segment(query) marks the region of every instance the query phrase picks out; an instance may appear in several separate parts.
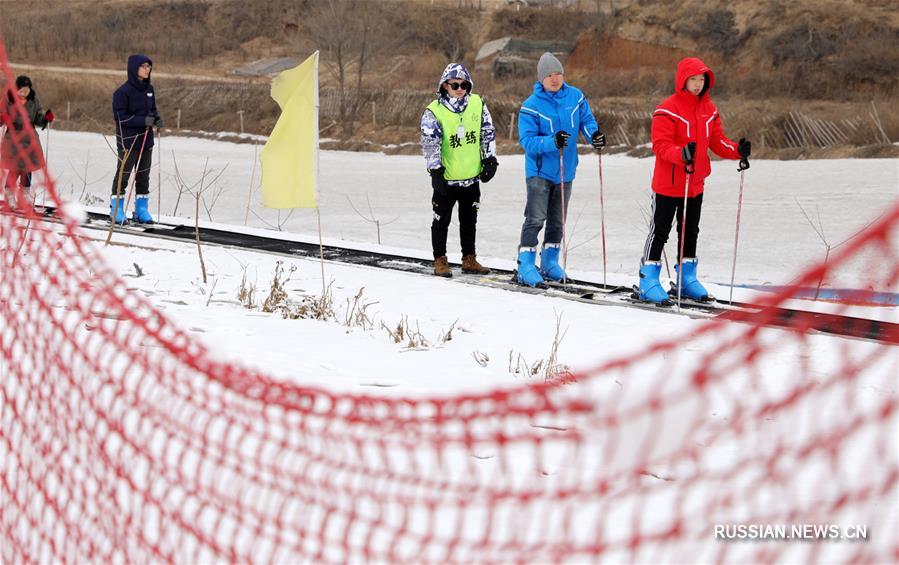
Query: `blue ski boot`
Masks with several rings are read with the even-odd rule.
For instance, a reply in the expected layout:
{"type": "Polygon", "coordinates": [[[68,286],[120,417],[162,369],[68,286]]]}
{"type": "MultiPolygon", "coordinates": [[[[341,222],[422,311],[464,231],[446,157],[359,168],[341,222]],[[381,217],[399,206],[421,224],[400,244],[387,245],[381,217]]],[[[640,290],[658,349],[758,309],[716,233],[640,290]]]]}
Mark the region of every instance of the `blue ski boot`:
{"type": "Polygon", "coordinates": [[[149,195],[137,195],[136,197],[133,218],[138,224],[152,224],[155,222],[149,212],[149,195]]]}
{"type": "MultiPolygon", "coordinates": [[[[698,259],[694,258],[685,258],[683,261],[683,271],[680,277],[682,287],[681,296],[699,302],[706,302],[712,299],[709,293],[699,281],[696,275],[698,259]]],[[[676,271],[679,266],[675,266],[676,271]]],[[[676,287],[674,292],[676,293],[676,287]]]]}
{"type": "Polygon", "coordinates": [[[657,304],[670,304],[670,300],[669,296],[662,287],[659,281],[659,277],[661,269],[661,263],[654,261],[648,261],[641,266],[639,273],[639,299],[657,304]]]}
{"type": "Polygon", "coordinates": [[[526,286],[535,287],[545,281],[540,274],[535,265],[536,255],[536,248],[521,247],[519,250],[517,276],[518,283],[526,286]]]}
{"type": "Polygon", "coordinates": [[[560,244],[556,243],[545,244],[541,253],[541,264],[540,273],[546,279],[554,281],[563,281],[566,277],[566,273],[558,261],[560,252],[560,244]]]}
{"type": "Polygon", "coordinates": [[[117,196],[113,195],[111,198],[110,207],[110,220],[120,225],[124,225],[127,220],[124,209],[125,201],[125,195],[117,196]]]}

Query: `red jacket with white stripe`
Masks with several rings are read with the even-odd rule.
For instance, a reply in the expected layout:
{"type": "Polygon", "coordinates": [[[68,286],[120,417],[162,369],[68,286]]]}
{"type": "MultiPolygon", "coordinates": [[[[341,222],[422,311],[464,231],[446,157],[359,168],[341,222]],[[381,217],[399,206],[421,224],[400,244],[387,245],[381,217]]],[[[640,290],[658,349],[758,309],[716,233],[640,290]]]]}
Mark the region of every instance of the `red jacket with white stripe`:
{"type": "Polygon", "coordinates": [[[678,63],[675,84],[675,93],[660,104],[654,112],[652,122],[652,146],[656,159],[652,184],[653,192],[669,196],[683,197],[686,183],[685,167],[681,157],[681,150],[690,141],[696,141],[695,170],[691,177],[688,195],[693,198],[704,191],[704,179],[711,173],[711,165],[708,153],[709,148],[722,158],[738,160],[739,156],[736,143],[727,138],[722,131],[721,120],[716,107],[708,94],[714,84],[714,73],[699,58],[685,58],[678,63]],[[698,97],[685,90],[686,81],[691,75],[706,74],[705,88],[698,97]]]}

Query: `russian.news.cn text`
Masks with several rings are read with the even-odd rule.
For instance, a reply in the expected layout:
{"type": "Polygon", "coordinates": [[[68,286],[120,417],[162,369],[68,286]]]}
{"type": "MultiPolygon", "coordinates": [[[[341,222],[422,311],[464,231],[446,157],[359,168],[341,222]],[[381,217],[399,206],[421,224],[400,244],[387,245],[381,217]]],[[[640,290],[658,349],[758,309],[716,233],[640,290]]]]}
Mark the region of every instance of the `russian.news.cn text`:
{"type": "Polygon", "coordinates": [[[713,528],[715,539],[725,541],[860,541],[866,541],[868,537],[868,529],[866,525],[853,525],[845,526],[830,524],[715,524],[713,528]]]}

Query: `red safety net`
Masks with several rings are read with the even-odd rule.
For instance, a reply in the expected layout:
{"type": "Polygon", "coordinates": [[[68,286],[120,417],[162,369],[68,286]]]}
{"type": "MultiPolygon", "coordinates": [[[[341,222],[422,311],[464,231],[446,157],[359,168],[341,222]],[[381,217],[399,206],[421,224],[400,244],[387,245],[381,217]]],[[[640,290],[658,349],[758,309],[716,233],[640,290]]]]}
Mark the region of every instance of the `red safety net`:
{"type": "MultiPolygon", "coordinates": [[[[894,289],[899,276],[899,205],[749,317],[709,321],[693,332],[575,375],[573,382],[538,384],[459,397],[414,399],[345,394],[281,382],[239,366],[215,361],[204,346],[126,286],[64,212],[54,221],[41,219],[26,203],[0,215],[0,562],[409,562],[522,562],[897,561],[897,532],[897,332],[890,330],[873,339],[834,338],[812,331],[820,321],[813,314],[796,314],[781,328],[768,327],[795,292],[849,267],[871,292],[894,289]],[[857,525],[868,539],[852,539],[857,525]]],[[[61,205],[52,181],[44,181],[49,204],[61,205]]],[[[0,45],[0,59],[7,84],[13,79],[0,45]]],[[[831,304],[830,312],[849,315],[848,306],[831,304]]]]}

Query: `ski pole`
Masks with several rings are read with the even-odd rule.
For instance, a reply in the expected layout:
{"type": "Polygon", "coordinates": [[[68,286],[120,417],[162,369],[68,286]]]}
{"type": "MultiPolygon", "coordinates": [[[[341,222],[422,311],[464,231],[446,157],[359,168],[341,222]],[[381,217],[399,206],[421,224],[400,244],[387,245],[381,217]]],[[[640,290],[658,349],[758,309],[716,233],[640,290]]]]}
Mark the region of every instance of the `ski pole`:
{"type": "Polygon", "coordinates": [[[562,241],[563,263],[563,270],[566,271],[566,278],[567,276],[567,245],[565,229],[566,218],[565,201],[564,163],[564,156],[563,152],[564,148],[560,148],[560,185],[561,189],[560,193],[561,197],[562,225],[562,241]]]}
{"type": "Polygon", "coordinates": [[[161,216],[161,154],[162,156],[161,147],[161,130],[158,126],[156,129],[156,138],[155,142],[156,150],[158,154],[157,165],[158,182],[157,183],[157,217],[161,216]]]}
{"type": "Polygon", "coordinates": [[[685,164],[686,178],[682,211],[682,217],[677,268],[678,281],[677,282],[677,302],[678,310],[681,310],[681,301],[683,272],[683,257],[685,238],[689,187],[694,168],[692,159],[685,164]]]}
{"type": "MultiPolygon", "coordinates": [[[[49,175],[49,163],[50,141],[50,132],[52,128],[52,122],[46,122],[47,130],[45,142],[46,151],[45,156],[45,169],[49,175]]],[[[41,205],[45,206],[47,187],[45,186],[42,192],[42,199],[41,205]]],[[[47,180],[45,177],[45,184],[48,184],[47,180]]]]}
{"type": "Polygon", "coordinates": [[[735,235],[731,276],[730,285],[729,302],[733,303],[733,293],[735,277],[735,269],[737,257],[738,243],[740,224],[743,193],[745,169],[744,170],[741,165],[740,172],[740,180],[738,198],[738,203],[735,228],[735,235]]]}
{"type": "Polygon", "coordinates": [[[603,262],[603,286],[606,286],[607,262],[604,211],[604,186],[602,166],[602,153],[598,152],[598,164],[600,188],[601,229],[602,250],[603,262]]]}

